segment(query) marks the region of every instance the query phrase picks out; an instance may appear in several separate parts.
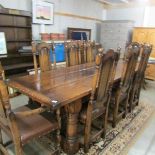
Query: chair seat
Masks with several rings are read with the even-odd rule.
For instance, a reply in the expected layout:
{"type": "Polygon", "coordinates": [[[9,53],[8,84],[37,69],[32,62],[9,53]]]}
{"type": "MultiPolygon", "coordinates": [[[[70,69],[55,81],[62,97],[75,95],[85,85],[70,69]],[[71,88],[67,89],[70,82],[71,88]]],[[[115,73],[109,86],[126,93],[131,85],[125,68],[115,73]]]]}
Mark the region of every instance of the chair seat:
{"type": "MultiPolygon", "coordinates": [[[[27,141],[33,138],[44,135],[54,130],[58,129],[58,124],[54,118],[54,115],[52,119],[51,117],[51,121],[49,121],[40,115],[33,115],[29,117],[20,117],[16,116],[17,125],[18,125],[22,143],[23,144],[27,143],[27,141]]],[[[15,112],[22,111],[26,111],[31,109],[27,108],[29,107],[24,106],[20,107],[13,111],[15,112]]]]}
{"type": "MultiPolygon", "coordinates": [[[[95,107],[92,112],[92,120],[96,119],[97,118],[103,114],[104,112],[105,114],[105,107],[101,108],[97,108],[95,107]]],[[[85,108],[81,111],[80,116],[80,120],[83,124],[84,123],[86,122],[87,114],[87,108],[85,108]]]]}

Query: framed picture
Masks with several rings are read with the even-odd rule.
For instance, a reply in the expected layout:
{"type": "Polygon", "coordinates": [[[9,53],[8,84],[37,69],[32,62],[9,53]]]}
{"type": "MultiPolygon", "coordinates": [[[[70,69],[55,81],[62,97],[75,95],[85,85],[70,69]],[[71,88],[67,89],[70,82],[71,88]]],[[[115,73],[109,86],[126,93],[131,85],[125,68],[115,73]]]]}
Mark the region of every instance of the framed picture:
{"type": "Polygon", "coordinates": [[[53,3],[37,0],[33,0],[32,3],[32,7],[33,19],[33,23],[44,24],[53,24],[54,22],[54,5],[53,3]]]}
{"type": "Polygon", "coordinates": [[[74,28],[68,27],[68,39],[79,40],[91,40],[91,29],[78,28],[74,28]]]}
{"type": "Polygon", "coordinates": [[[0,32],[0,54],[7,54],[6,41],[4,32],[0,32]]]}

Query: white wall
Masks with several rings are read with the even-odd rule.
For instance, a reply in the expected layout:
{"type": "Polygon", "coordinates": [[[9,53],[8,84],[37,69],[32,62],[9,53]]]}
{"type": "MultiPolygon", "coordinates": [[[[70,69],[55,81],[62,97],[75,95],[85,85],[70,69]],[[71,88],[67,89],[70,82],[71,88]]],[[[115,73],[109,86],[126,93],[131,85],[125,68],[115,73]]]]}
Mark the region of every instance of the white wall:
{"type": "Polygon", "coordinates": [[[155,7],[151,6],[142,6],[140,7],[129,8],[113,9],[108,9],[106,13],[107,17],[106,15],[106,20],[131,20],[135,21],[135,26],[144,27],[142,26],[147,27],[155,27],[155,7]]]}
{"type": "Polygon", "coordinates": [[[144,21],[143,25],[147,27],[155,27],[155,7],[146,7],[145,10],[144,21]]]}
{"type": "Polygon", "coordinates": [[[31,0],[0,0],[0,5],[1,5],[6,8],[17,9],[22,10],[31,11],[31,0]]]}
{"type": "Polygon", "coordinates": [[[135,26],[141,26],[143,25],[144,15],[145,8],[143,7],[139,7],[135,8],[126,8],[116,9],[118,8],[113,9],[109,9],[107,10],[107,14],[106,19],[109,20],[131,20],[135,21],[135,26]]]}
{"type": "MultiPolygon", "coordinates": [[[[77,15],[82,16],[91,17],[99,19],[103,19],[103,16],[105,19],[105,12],[102,6],[102,4],[98,3],[93,0],[48,0],[49,2],[53,2],[54,4],[54,10],[55,12],[68,13],[77,15]]],[[[96,24],[97,22],[92,20],[88,20],[70,17],[65,16],[55,15],[54,20],[54,25],[46,26],[45,28],[46,32],[61,33],[66,33],[67,27],[87,28],[93,29],[92,30],[92,40],[96,40],[96,24]]],[[[31,0],[0,0],[0,4],[7,8],[11,8],[16,9],[30,11],[32,10],[32,4],[31,0]]],[[[32,29],[33,33],[32,34],[33,39],[39,39],[40,27],[39,25],[33,24],[32,29]]]]}

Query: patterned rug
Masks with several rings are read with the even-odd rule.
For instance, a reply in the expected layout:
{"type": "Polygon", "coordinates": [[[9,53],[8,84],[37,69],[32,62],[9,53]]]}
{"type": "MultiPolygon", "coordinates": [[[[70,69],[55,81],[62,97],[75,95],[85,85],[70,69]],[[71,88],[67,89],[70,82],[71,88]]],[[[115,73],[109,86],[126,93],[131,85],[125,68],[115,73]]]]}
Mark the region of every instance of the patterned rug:
{"type": "MultiPolygon", "coordinates": [[[[155,106],[148,104],[140,103],[140,105],[134,109],[133,113],[128,114],[126,118],[120,121],[116,127],[117,128],[113,128],[109,125],[105,139],[99,138],[96,142],[91,144],[91,148],[87,154],[84,153],[82,147],[76,155],[119,155],[127,148],[128,144],[135,140],[135,136],[145,126],[146,122],[150,119],[152,115],[155,110],[155,106]]],[[[55,148],[54,144],[52,143],[50,139],[50,135],[42,137],[41,137],[35,140],[34,140],[24,147],[24,152],[26,152],[25,155],[51,155],[51,153],[55,148]]],[[[14,152],[11,145],[8,149],[10,154],[10,155],[14,155],[14,152]]],[[[61,155],[66,155],[66,154],[62,152],[61,155]]]]}

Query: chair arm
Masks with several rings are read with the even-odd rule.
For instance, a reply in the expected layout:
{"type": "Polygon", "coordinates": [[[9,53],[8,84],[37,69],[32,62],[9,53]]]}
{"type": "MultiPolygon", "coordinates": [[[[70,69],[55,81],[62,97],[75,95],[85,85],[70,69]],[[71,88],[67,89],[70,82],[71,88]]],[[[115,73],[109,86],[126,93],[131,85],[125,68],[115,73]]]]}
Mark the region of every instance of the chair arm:
{"type": "Polygon", "coordinates": [[[45,107],[41,107],[33,110],[31,110],[20,112],[15,112],[15,115],[21,117],[29,117],[30,116],[39,114],[45,111],[47,111],[47,108],[45,107]]]}

